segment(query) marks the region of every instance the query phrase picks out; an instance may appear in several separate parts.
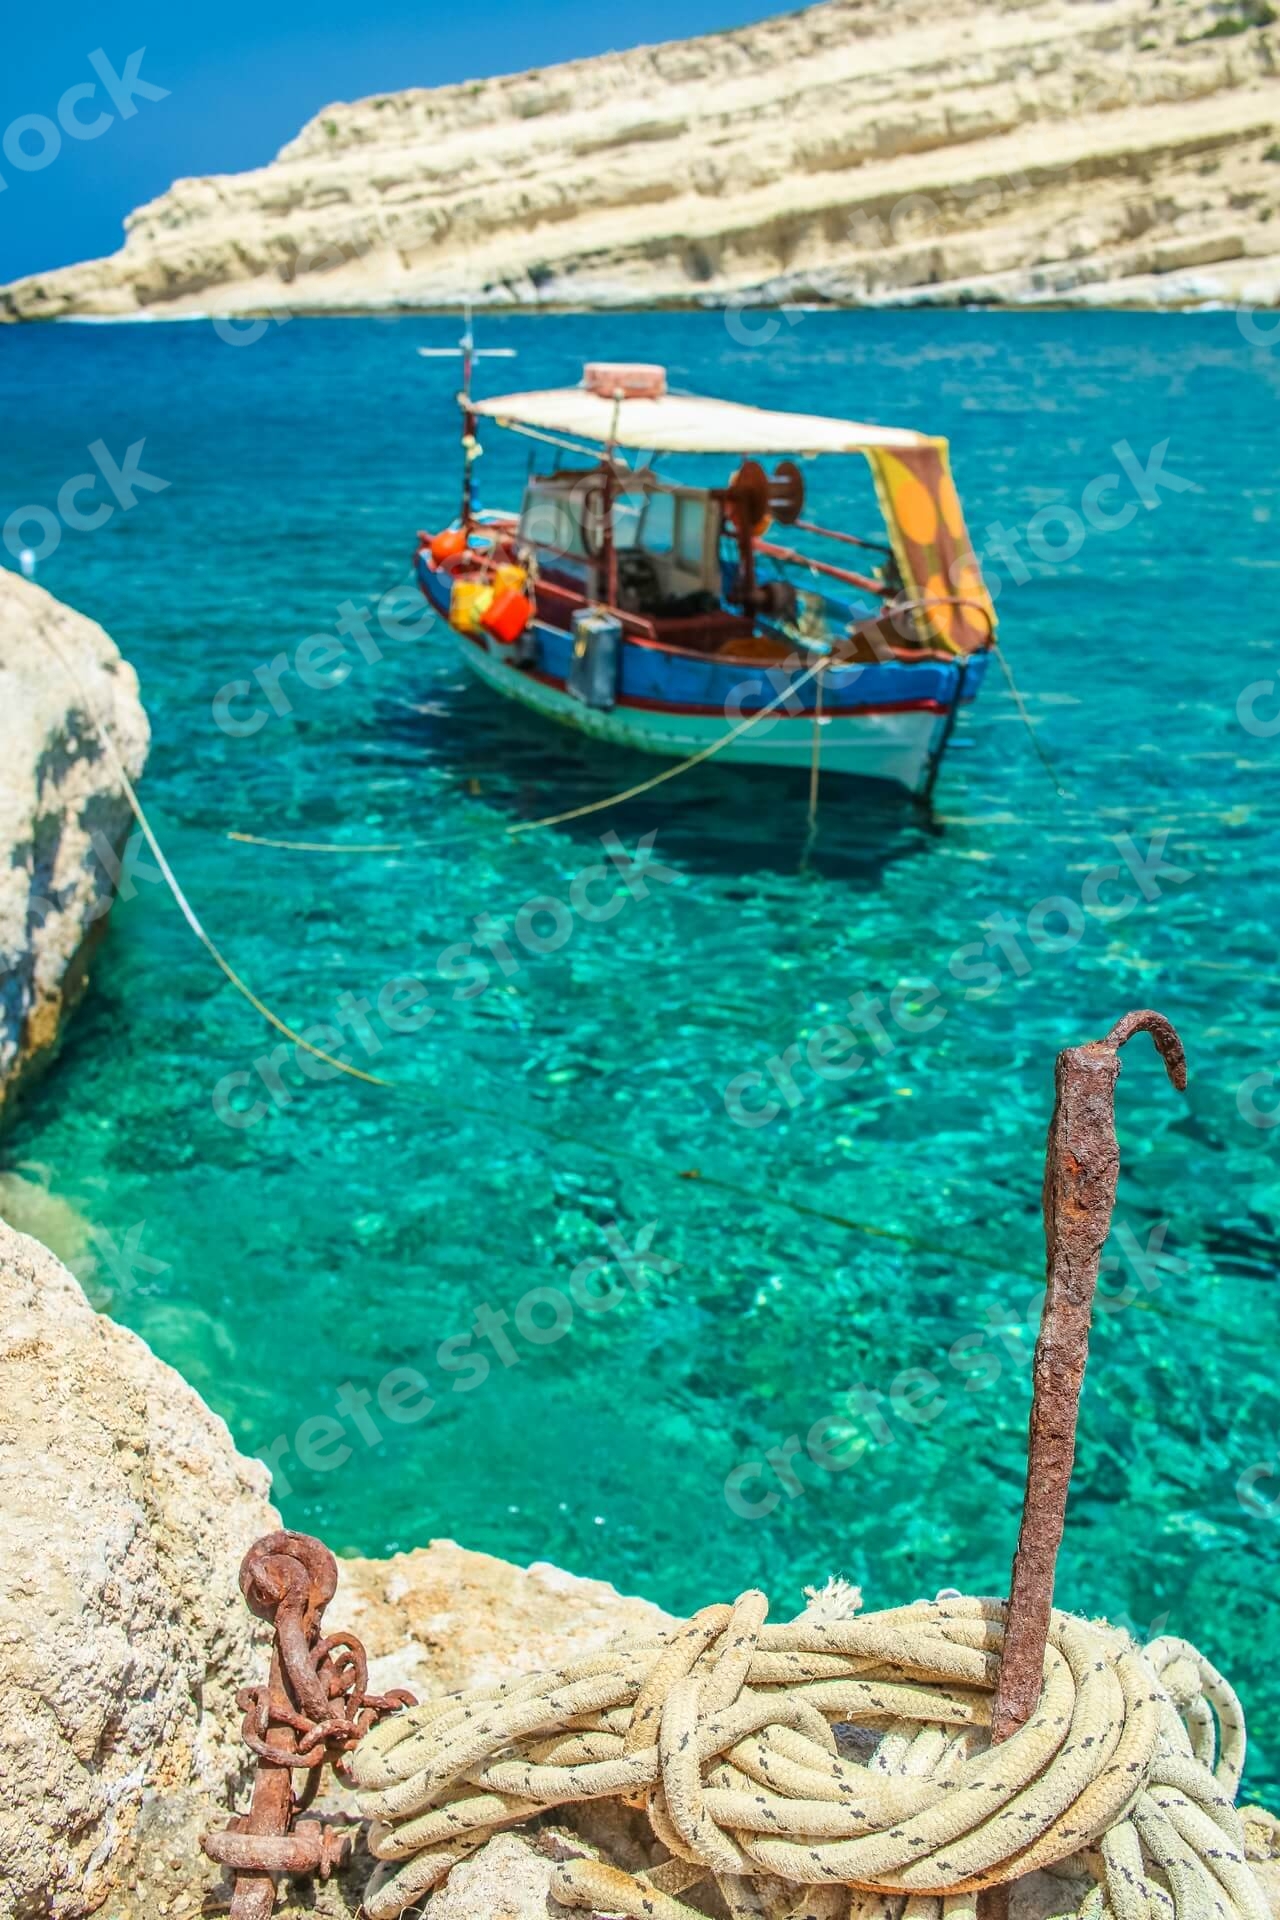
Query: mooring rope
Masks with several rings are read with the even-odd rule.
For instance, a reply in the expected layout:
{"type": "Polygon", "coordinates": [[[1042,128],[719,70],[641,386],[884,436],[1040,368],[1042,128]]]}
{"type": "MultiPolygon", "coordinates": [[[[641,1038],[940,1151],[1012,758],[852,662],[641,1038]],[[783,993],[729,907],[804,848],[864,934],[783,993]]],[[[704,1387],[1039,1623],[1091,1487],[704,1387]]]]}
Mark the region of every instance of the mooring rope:
{"type": "Polygon", "coordinates": [[[309,1042],[262,1001],[239,975],[204,928],[174,874],[145,813],[110,730],[97,711],[93,699],[75,669],[50,633],[48,623],[43,620],[35,629],[62,668],[83,703],[84,714],[96,734],[120,782],[124,795],[165,881],[188,926],[228,980],[262,1018],[302,1050],[354,1078],[382,1087],[391,1084],[380,1077],[355,1067],[309,1042]]]}
{"type": "Polygon", "coordinates": [[[1055,764],[1040,740],[1022,695],[1001,646],[993,632],[990,643],[999,663],[1021,722],[1030,742],[1060,801],[1075,797],[1060,782],[1055,764]]]}
{"type": "MultiPolygon", "coordinates": [[[[325,843],[264,838],[238,830],[227,833],[230,840],[288,851],[346,854],[420,851],[432,847],[453,847],[464,841],[500,833],[510,838],[573,821],[628,802],[708,761],[774,712],[812,680],[819,680],[813,721],[814,749],[810,778],[809,823],[811,831],[816,817],[817,736],[822,720],[822,684],[819,677],[833,662],[828,653],[795,679],[770,702],[746,716],[732,730],[691,755],[643,781],[598,800],[540,818],[449,839],[366,844],[325,843]]],[[[1029,731],[1032,726],[993,634],[991,640],[1029,731]]],[[[970,606],[978,603],[947,599],[945,603],[970,606]]],[[[910,604],[925,607],[942,601],[930,600],[910,604]]],[[[1032,731],[1033,744],[1041,751],[1032,731]]]]}
{"type": "MultiPolygon", "coordinates": [[[[172,870],[122,762],[109,726],[97,711],[91,695],[42,620],[35,628],[83,701],[83,711],[115,769],[132,812],[157,861],[165,883],[192,932],[233,987],[266,1022],[300,1048],[358,1081],[381,1087],[426,1106],[434,1113],[458,1113],[507,1126],[514,1124],[543,1139],[597,1153],[600,1142],[584,1138],[569,1129],[458,1099],[453,1093],[443,1100],[435,1089],[367,1072],[316,1047],[264,1002],[233,967],[203,925],[172,870]]],[[[636,1152],[617,1139],[610,1146],[610,1155],[666,1180],[696,1179],[700,1185],[874,1239],[899,1245],[910,1251],[991,1269],[991,1254],[928,1240],[902,1230],[869,1223],[798,1199],[769,1185],[752,1187],[717,1175],[681,1172],[664,1161],[636,1152]]],[[[1174,1310],[1149,1300],[1133,1302],[1133,1310],[1171,1317],[1174,1310]]],[[[1043,1276],[1035,1269],[1007,1261],[997,1269],[1006,1274],[1023,1273],[1038,1282],[1043,1276]]],[[[1220,1338],[1231,1331],[1189,1318],[1181,1307],[1176,1311],[1180,1324],[1200,1325],[1220,1338]]]]}
{"type": "Polygon", "coordinates": [[[1269,1904],[1246,1858],[1244,1822],[1234,1803],[1245,1754],[1244,1717],[1231,1687],[1187,1642],[1165,1637],[1140,1650],[1121,1630],[1054,1611],[1038,1708],[1022,1728],[994,1748],[987,1736],[1003,1638],[1004,1602],[951,1596],[864,1616],[833,1619],[822,1600],[787,1625],[766,1626],[767,1599],[755,1591],[698,1613],[664,1641],[616,1646],[550,1671],[425,1702],[379,1724],[358,1747],[352,1767],[379,1866],[364,1896],[369,1920],[392,1920],[493,1834],[562,1805],[613,1798],[644,1809],[670,1859],[638,1875],[585,1858],[558,1865],[551,1888],[560,1905],[647,1920],[701,1920],[678,1895],[711,1874],[736,1920],[973,1920],[977,1891],[1062,1863],[1095,1883],[1078,1910],[1083,1920],[1269,1920],[1269,1904]]]}

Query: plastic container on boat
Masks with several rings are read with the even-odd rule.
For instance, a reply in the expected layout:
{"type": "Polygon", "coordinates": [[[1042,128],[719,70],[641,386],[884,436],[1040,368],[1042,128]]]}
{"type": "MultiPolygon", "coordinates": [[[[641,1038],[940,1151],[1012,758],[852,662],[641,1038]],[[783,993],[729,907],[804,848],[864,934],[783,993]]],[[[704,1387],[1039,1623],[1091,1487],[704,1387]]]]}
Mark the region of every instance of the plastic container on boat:
{"type": "Polygon", "coordinates": [[[486,632],[504,645],[513,645],[521,638],[533,616],[534,607],[520,590],[495,588],[491,604],[481,617],[481,624],[486,632]]]}
{"type": "Polygon", "coordinates": [[[478,633],[494,599],[494,587],[487,581],[456,579],[452,584],[450,596],[449,621],[454,628],[464,633],[478,633]]]}
{"type": "Polygon", "coordinates": [[[611,710],[616,703],[619,677],[622,636],[621,622],[613,616],[591,609],[580,609],[574,613],[572,620],[573,648],[567,683],[568,692],[587,706],[611,710]]]}

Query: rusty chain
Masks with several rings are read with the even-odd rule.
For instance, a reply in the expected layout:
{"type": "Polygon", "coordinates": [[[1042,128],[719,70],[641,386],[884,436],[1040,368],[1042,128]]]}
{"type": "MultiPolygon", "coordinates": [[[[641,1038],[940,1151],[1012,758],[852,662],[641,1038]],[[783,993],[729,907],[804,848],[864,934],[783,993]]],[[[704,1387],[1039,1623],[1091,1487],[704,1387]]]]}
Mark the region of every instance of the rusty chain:
{"type": "Polygon", "coordinates": [[[274,1626],[274,1640],[267,1682],[240,1691],[236,1702],[243,1714],[242,1737],[258,1760],[250,1810],[220,1831],[202,1836],[203,1852],[235,1873],[231,1920],[267,1920],[275,1901],[275,1873],[328,1876],[350,1856],[351,1833],[316,1819],[293,1825],[315,1798],[326,1760],[345,1784],[347,1754],[382,1715],[416,1702],[402,1689],[379,1695],[369,1694],[367,1660],[361,1641],[351,1633],[322,1634],[322,1616],[337,1587],[337,1563],[331,1552],[312,1536],[283,1530],[261,1537],[247,1553],[240,1569],[240,1587],[251,1612],[274,1626]],[[300,1795],[292,1785],[295,1768],[308,1775],[300,1795]]]}

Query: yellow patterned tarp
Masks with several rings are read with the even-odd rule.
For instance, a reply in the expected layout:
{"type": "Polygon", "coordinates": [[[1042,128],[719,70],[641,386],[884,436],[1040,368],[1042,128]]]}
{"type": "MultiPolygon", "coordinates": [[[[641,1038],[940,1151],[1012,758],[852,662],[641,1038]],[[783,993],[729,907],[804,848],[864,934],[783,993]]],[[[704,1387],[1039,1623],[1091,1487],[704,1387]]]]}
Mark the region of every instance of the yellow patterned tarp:
{"type": "Polygon", "coordinates": [[[963,510],[951,475],[948,441],[938,438],[913,448],[865,448],[890,538],[910,601],[927,603],[914,617],[920,639],[956,652],[969,653],[985,646],[995,628],[994,608],[967,530],[963,510]]]}

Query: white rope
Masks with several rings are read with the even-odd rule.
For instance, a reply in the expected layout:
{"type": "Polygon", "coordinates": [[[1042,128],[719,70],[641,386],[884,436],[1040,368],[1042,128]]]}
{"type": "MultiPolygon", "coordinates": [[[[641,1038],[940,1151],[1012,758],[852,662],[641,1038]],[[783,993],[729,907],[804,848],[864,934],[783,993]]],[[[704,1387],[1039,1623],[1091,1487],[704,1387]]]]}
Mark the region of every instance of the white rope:
{"type": "Polygon", "coordinates": [[[1003,1638],[1004,1603],[956,1596],[835,1622],[815,1612],[771,1628],[764,1595],[749,1591],[732,1606],[710,1606],[659,1643],[619,1646],[552,1671],[427,1702],[381,1723],[361,1742],[352,1766],[379,1865],[364,1898],[369,1920],[392,1920],[494,1833],[561,1805],[613,1797],[644,1808],[670,1859],[640,1876],[584,1858],[557,1867],[552,1892],[562,1906],[650,1920],[700,1920],[678,1895],[711,1874],[734,1920],[973,1920],[977,1891],[1077,1857],[1095,1882],[1080,1910],[1083,1920],[1269,1920],[1269,1905],[1246,1859],[1243,1817],[1233,1804],[1244,1756],[1244,1716],[1227,1682],[1186,1642],[1162,1639],[1143,1652],[1121,1631],[1054,1611],[1040,1703],[1026,1726],[994,1748],[987,1733],[1003,1638]]]}

